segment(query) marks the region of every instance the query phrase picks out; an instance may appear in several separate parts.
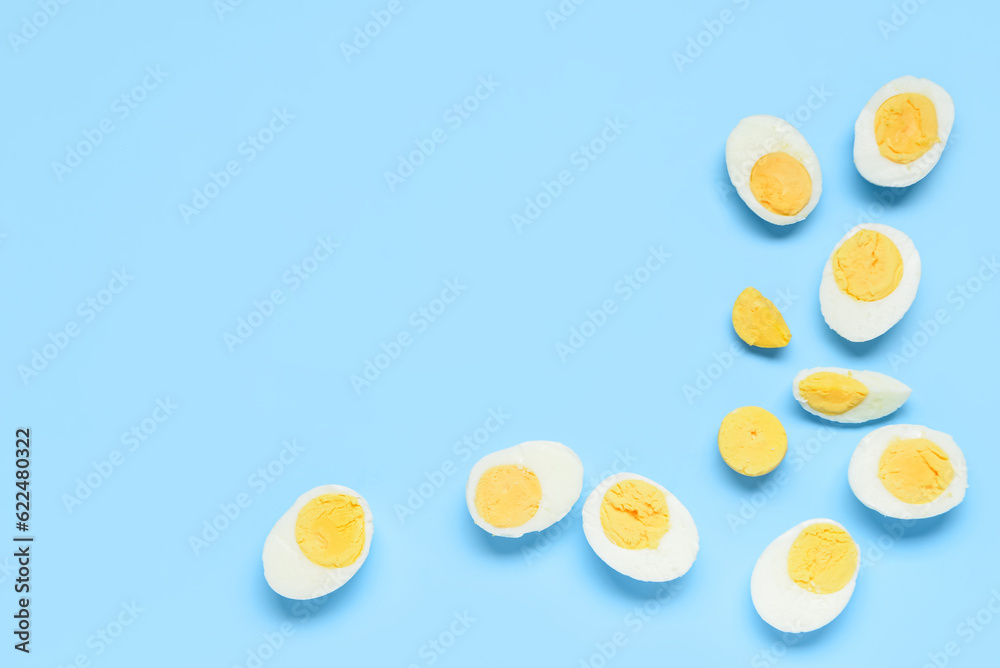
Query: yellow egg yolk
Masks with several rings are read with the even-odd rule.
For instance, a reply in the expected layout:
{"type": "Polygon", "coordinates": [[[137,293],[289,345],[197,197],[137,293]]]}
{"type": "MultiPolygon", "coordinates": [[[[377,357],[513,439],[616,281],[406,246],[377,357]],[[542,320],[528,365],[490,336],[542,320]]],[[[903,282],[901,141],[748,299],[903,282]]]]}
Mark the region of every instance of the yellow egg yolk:
{"type": "Polygon", "coordinates": [[[787,448],[787,436],[782,424],[774,415],[762,408],[751,406],[735,409],[723,419],[718,435],[719,450],[725,462],[734,470],[746,476],[759,476],[770,472],[776,468],[786,454],[787,448]]]}
{"type": "Polygon", "coordinates": [[[938,123],[935,106],[931,100],[924,95],[912,93],[894,95],[881,104],[875,115],[874,130],[876,143],[882,156],[896,163],[905,164],[922,157],[938,141],[938,123]]]}
{"type": "Polygon", "coordinates": [[[655,549],[669,528],[669,514],[665,495],[659,488],[643,480],[624,480],[617,483],[606,492],[600,508],[600,519],[603,530],[607,538],[617,546],[630,550],[655,549]]]}
{"type": "Polygon", "coordinates": [[[939,497],[950,484],[954,476],[954,470],[946,453],[932,441],[922,438],[914,439],[898,439],[887,447],[880,458],[878,475],[886,489],[896,498],[909,504],[921,504],[928,503],[939,497]]]}
{"type": "Polygon", "coordinates": [[[773,152],[763,155],[753,166],[750,176],[750,189],[757,201],[768,210],[778,215],[791,216],[798,214],[808,203],[811,197],[812,185],[809,173],[799,160],[784,152],[773,152]]]}
{"type": "Polygon", "coordinates": [[[786,346],[790,342],[791,333],[781,314],[771,301],[766,298],[756,289],[749,287],[740,294],[733,306],[732,319],[734,328],[738,336],[749,345],[765,348],[777,348],[786,346]]]}
{"type": "Polygon", "coordinates": [[[868,389],[864,384],[851,376],[833,372],[818,372],[805,377],[799,384],[799,393],[809,406],[818,412],[827,415],[841,415],[851,410],[861,403],[868,394],[868,389]]]}
{"type": "Polygon", "coordinates": [[[298,513],[295,528],[296,541],[304,554],[312,563],[329,568],[341,568],[351,565],[361,554],[365,541],[365,522],[363,509],[357,497],[343,494],[326,494],[312,499],[298,513]]]}
{"type": "Polygon", "coordinates": [[[851,581],[858,566],[858,549],[848,532],[838,526],[828,523],[817,523],[803,529],[793,543],[788,553],[788,575],[801,588],[816,594],[829,594],[841,590],[851,581]]]}
{"type": "Polygon", "coordinates": [[[500,528],[509,528],[521,526],[531,519],[537,512],[542,496],[540,481],[533,471],[521,466],[506,464],[493,467],[484,472],[477,484],[475,496],[475,503],[480,516],[490,524],[500,528]]]}
{"type": "Polygon", "coordinates": [[[849,238],[836,250],[832,259],[834,278],[840,290],[846,294],[860,301],[870,302],[884,299],[897,288],[903,276],[903,263],[901,255],[895,243],[885,235],[873,230],[862,229],[849,238]]]}

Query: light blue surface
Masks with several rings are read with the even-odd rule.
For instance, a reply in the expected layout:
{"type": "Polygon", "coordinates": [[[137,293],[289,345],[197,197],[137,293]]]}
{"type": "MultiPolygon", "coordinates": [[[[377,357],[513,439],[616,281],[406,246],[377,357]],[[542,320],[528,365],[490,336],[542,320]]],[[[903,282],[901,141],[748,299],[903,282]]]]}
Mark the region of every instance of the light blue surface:
{"type": "MultiPolygon", "coordinates": [[[[559,3],[408,2],[350,63],[339,46],[389,3],[242,3],[220,17],[210,0],[165,3],[69,3],[23,44],[1,48],[7,95],[0,226],[0,269],[5,283],[4,434],[26,424],[33,429],[33,652],[28,658],[4,646],[3,665],[68,666],[80,655],[94,666],[249,665],[265,638],[292,631],[263,665],[599,666],[618,640],[610,665],[920,665],[931,660],[985,667],[1000,652],[1000,622],[958,627],[1000,598],[996,427],[1000,280],[975,283],[982,259],[1000,252],[996,214],[997,4],[984,2],[901,2],[898,30],[882,34],[895,9],[891,2],[586,3],[553,29],[545,15],[559,3]],[[574,517],[538,538],[495,540],[474,526],[464,505],[465,478],[475,458],[452,446],[485,424],[492,409],[508,416],[480,453],[534,439],[559,440],[579,452],[591,484],[617,462],[662,483],[686,504],[698,524],[702,547],[693,569],[667,591],[620,577],[596,558],[574,517]],[[912,399],[891,421],[919,423],[953,434],[970,463],[970,493],[958,509],[900,532],[854,499],[845,476],[850,453],[870,427],[828,427],[794,406],[789,381],[799,369],[819,365],[867,368],[893,374],[914,388],[912,399]],[[259,560],[264,536],[300,493],[327,482],[349,485],[367,497],[377,522],[370,558],[354,580],[313,610],[284,601],[267,588],[259,560]],[[845,523],[869,562],[845,613],[822,631],[790,641],[758,619],[750,602],[748,578],[767,543],[799,521],[824,515],[845,523]],[[850,345],[826,328],[816,299],[822,265],[833,245],[864,213],[911,235],[925,269],[914,306],[899,324],[871,344],[850,345]],[[958,112],[952,140],[932,175],[903,193],[886,193],[863,181],[852,165],[853,126],[861,107],[882,84],[905,73],[928,77],[951,92],[958,112]],[[723,152],[728,131],[746,114],[796,114],[798,119],[823,168],[824,196],[807,221],[781,230],[756,219],[728,187],[723,152]],[[783,420],[791,441],[782,484],[744,480],[725,468],[714,445],[717,426],[728,410],[746,404],[764,405],[783,420]],[[732,358],[731,302],[750,284],[780,303],[795,338],[785,351],[732,358]],[[576,354],[562,361],[555,347],[609,298],[618,309],[576,354]],[[565,169],[573,179],[533,223],[518,233],[510,218],[565,169]],[[285,300],[232,354],[223,338],[275,289],[285,300]],[[37,376],[23,382],[17,370],[72,320],[81,330],[37,376]],[[349,380],[403,331],[413,342],[358,395],[349,380]],[[383,175],[437,129],[444,142],[392,192],[383,175]],[[61,182],[51,166],[104,119],[114,128],[61,182]],[[231,161],[240,173],[187,224],[178,210],[231,161]],[[250,504],[197,556],[189,541],[242,493],[250,504]],[[673,255],[630,299],[615,284],[646,261],[651,245],[673,255]],[[124,462],[71,513],[64,500],[116,449],[124,462]],[[179,407],[134,451],[120,437],[168,399],[179,407]],[[315,250],[318,236],[341,245],[304,283],[284,275],[315,250]],[[241,142],[270,124],[275,109],[295,115],[255,157],[241,142]],[[122,268],[135,278],[90,322],[87,306],[122,268]],[[466,287],[433,323],[412,314],[430,305],[452,279],[466,287]],[[601,133],[608,119],[626,125],[595,161],[574,153],[601,133]],[[147,66],[167,73],[126,116],[117,99],[143,83],[147,66]],[[293,439],[303,450],[270,482],[256,475],[293,439]],[[464,119],[447,111],[477,90],[481,78],[500,84],[464,119]],[[134,602],[142,611],[109,646],[95,637],[134,602]],[[428,646],[464,614],[475,619],[442,655],[428,646]],[[428,478],[441,484],[405,522],[396,513],[428,478]],[[679,72],[672,53],[688,49],[688,38],[708,45],[679,72]],[[700,372],[716,376],[702,396],[684,399],[700,372]],[[928,337],[920,329],[940,310],[948,320],[928,337]],[[970,281],[981,289],[968,301],[955,290],[970,281]]],[[[21,30],[40,4],[17,0],[3,9],[3,32],[21,30]]],[[[6,643],[15,599],[6,561],[0,597],[6,643]]],[[[12,451],[0,468],[12,477],[12,451]]]]}

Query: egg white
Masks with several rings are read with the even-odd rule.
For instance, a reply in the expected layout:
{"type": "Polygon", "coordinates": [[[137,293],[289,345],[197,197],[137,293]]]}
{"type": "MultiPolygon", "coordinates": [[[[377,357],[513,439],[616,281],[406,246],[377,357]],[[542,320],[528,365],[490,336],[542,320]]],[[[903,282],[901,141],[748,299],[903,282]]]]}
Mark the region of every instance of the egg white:
{"type": "Polygon", "coordinates": [[[887,375],[872,371],[827,367],[819,367],[800,371],[793,380],[793,395],[804,410],[816,416],[833,422],[854,424],[881,418],[892,413],[902,406],[911,394],[911,389],[901,382],[887,375]],[[868,393],[857,406],[839,415],[829,415],[813,409],[801,394],[799,387],[802,380],[818,372],[831,372],[852,377],[866,386],[868,393]]]}
{"type": "Polygon", "coordinates": [[[341,587],[355,575],[367,558],[373,534],[373,517],[369,506],[364,498],[354,490],[340,485],[323,485],[315,488],[300,496],[296,501],[277,521],[265,540],[262,557],[265,579],[274,591],[287,598],[301,600],[316,598],[327,594],[341,587]],[[363,548],[356,560],[348,566],[341,568],[328,568],[310,561],[298,546],[295,535],[296,520],[301,509],[314,498],[329,494],[343,494],[357,498],[363,511],[365,526],[363,548]]]}
{"type": "Polygon", "coordinates": [[[954,123],[954,103],[949,94],[940,86],[929,80],[906,75],[891,81],[878,90],[861,111],[855,126],[854,161],[859,172],[868,181],[881,187],[905,187],[915,183],[926,176],[937,163],[945,147],[954,123]],[[897,94],[913,93],[925,95],[934,104],[938,122],[938,136],[940,141],[932,146],[922,157],[905,164],[896,163],[880,154],[874,131],[876,112],[886,100],[897,94]]]}
{"type": "Polygon", "coordinates": [[[854,342],[864,342],[875,338],[886,332],[904,316],[915,298],[919,284],[921,273],[920,257],[911,239],[899,230],[882,224],[861,224],[851,229],[836,245],[824,266],[819,293],[822,314],[828,325],[845,339],[854,342]],[[832,261],[835,254],[844,243],[859,231],[867,229],[878,232],[891,239],[898,249],[903,263],[903,274],[899,284],[891,294],[880,300],[869,302],[859,300],[841,291],[835,280],[832,261]]]}
{"type": "Polygon", "coordinates": [[[802,522],[779,536],[762,553],[753,570],[751,578],[751,597],[758,613],[765,622],[782,632],[801,633],[815,630],[829,623],[843,611],[852,596],[860,566],[860,548],[858,564],[850,581],[839,591],[827,594],[813,593],[802,588],[791,579],[788,572],[788,557],[792,545],[803,529],[816,523],[829,523],[847,531],[841,524],[829,519],[819,518],[802,522]]]}
{"type": "Polygon", "coordinates": [[[469,475],[466,492],[467,505],[472,518],[478,526],[496,536],[519,537],[527,533],[544,530],[564,517],[572,508],[582,493],[583,479],[583,464],[574,451],[561,443],[546,441],[530,441],[485,455],[473,467],[469,475]],[[517,465],[528,469],[536,475],[540,483],[542,496],[538,509],[533,517],[524,524],[516,527],[503,528],[492,525],[479,514],[475,501],[476,491],[479,480],[488,469],[502,465],[517,465]]]}
{"type": "Polygon", "coordinates": [[[822,178],[819,162],[812,148],[800,132],[784,119],[769,115],[754,115],[742,119],[729,135],[726,145],[726,160],[729,176],[740,197],[755,214],[770,223],[777,225],[788,225],[805,219],[817,205],[822,191],[822,178]],[[811,196],[805,207],[796,215],[786,216],[769,211],[756,198],[750,188],[750,177],[753,167],[760,158],[771,152],[784,152],[795,158],[804,166],[810,177],[812,184],[811,196]]]}
{"type": "Polygon", "coordinates": [[[851,458],[848,471],[849,483],[856,497],[866,506],[886,516],[901,519],[917,519],[937,516],[957,506],[964,498],[968,483],[967,465],[962,451],[950,435],[918,425],[888,425],[872,431],[861,440],[851,458]],[[911,504],[898,499],[887,490],[878,476],[880,458],[887,447],[896,439],[912,439],[923,438],[931,441],[943,450],[948,457],[953,468],[954,476],[950,484],[936,499],[924,504],[911,504]]]}
{"type": "Polygon", "coordinates": [[[584,532],[588,542],[597,555],[612,568],[620,573],[640,581],[662,582],[672,580],[685,574],[694,563],[699,547],[699,536],[694,520],[684,505],[673,495],[661,485],[643,476],[631,473],[619,473],[604,479],[588,496],[582,511],[584,532]],[[630,550],[614,544],[605,534],[600,519],[600,509],[605,495],[610,488],[622,480],[641,480],[661,490],[665,496],[669,518],[669,528],[655,549],[630,550]]]}

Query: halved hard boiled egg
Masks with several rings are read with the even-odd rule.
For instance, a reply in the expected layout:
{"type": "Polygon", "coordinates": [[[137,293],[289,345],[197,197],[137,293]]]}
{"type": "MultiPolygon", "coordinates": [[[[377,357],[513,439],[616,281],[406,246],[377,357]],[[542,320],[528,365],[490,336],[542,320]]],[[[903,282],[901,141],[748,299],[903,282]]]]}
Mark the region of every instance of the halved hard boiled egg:
{"type": "Polygon", "coordinates": [[[769,624],[780,631],[796,633],[812,631],[828,624],[842,612],[853,594],[860,565],[858,546],[849,533],[841,524],[829,519],[812,519],[797,525],[774,540],[764,551],[755,565],[751,578],[751,596],[758,614],[769,624]]]}
{"type": "Polygon", "coordinates": [[[598,556],[613,569],[636,580],[661,582],[675,579],[685,574],[695,561],[699,546],[698,532],[692,516],[681,502],[661,485],[645,477],[631,473],[619,473],[606,478],[589,495],[583,507],[583,529],[588,542],[598,556]]]}
{"type": "Polygon", "coordinates": [[[954,120],[954,104],[948,92],[930,80],[905,75],[888,83],[878,90],[861,111],[855,126],[854,161],[861,175],[875,185],[886,187],[904,187],[915,183],[927,175],[939,160],[951,132],[954,120]]]}
{"type": "Polygon", "coordinates": [[[793,396],[807,412],[830,421],[842,423],[859,423],[880,418],[892,413],[902,406],[911,394],[911,389],[901,382],[887,375],[871,371],[861,371],[830,367],[819,367],[798,372],[793,381],[793,396]]]}
{"type": "Polygon", "coordinates": [[[265,540],[263,551],[264,574],[268,583],[275,592],[288,598],[302,600],[326,595],[342,586],[355,575],[368,556],[373,532],[373,520],[371,510],[363,497],[352,489],[338,485],[324,485],[305,492],[278,520],[265,540]]]}
{"type": "Polygon", "coordinates": [[[494,535],[506,537],[520,537],[526,533],[544,530],[560,520],[569,512],[581,495],[583,480],[583,465],[574,451],[561,443],[546,441],[531,441],[488,454],[478,461],[470,472],[466,492],[468,509],[476,524],[494,535]]]}
{"type": "Polygon", "coordinates": [[[811,147],[798,130],[785,120],[771,115],[754,115],[742,119],[729,135],[726,145],[726,160],[729,176],[738,194],[754,213],[770,223],[778,225],[787,225],[803,220],[817,205],[822,189],[822,181],[819,163],[811,147]]]}
{"type": "Polygon", "coordinates": [[[886,332],[903,317],[915,298],[921,275],[920,257],[911,239],[904,233],[894,228],[879,224],[862,224],[851,229],[837,244],[824,267],[819,293],[822,314],[828,325],[845,339],[854,342],[868,341],[886,332]]]}
{"type": "Polygon", "coordinates": [[[932,517],[952,509],[964,499],[967,486],[967,465],[962,451],[950,435],[918,425],[889,425],[872,431],[861,440],[850,461],[848,474],[850,486],[857,497],[863,504],[885,516],[902,519],[914,519],[932,517]]]}

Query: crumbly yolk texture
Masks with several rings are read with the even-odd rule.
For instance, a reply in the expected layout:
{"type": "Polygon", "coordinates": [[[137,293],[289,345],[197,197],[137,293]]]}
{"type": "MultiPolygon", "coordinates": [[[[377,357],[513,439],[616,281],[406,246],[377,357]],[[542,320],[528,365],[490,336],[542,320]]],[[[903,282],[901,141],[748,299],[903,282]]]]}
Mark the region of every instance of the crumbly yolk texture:
{"type": "Polygon", "coordinates": [[[493,467],[484,472],[477,484],[475,496],[475,503],[480,516],[491,525],[501,528],[519,527],[527,522],[537,513],[542,497],[541,483],[535,473],[528,469],[518,465],[506,464],[493,467]]]}
{"type": "Polygon", "coordinates": [[[874,230],[862,229],[848,239],[836,250],[832,259],[834,278],[840,290],[846,294],[860,301],[871,302],[880,300],[888,296],[898,287],[903,275],[903,263],[901,255],[895,243],[885,235],[874,230]]]}
{"type": "Polygon", "coordinates": [[[938,134],[938,122],[935,105],[928,97],[915,93],[903,93],[889,98],[876,110],[874,132],[880,155],[898,164],[906,164],[920,158],[936,143],[940,141],[938,134]]]}
{"type": "Polygon", "coordinates": [[[723,420],[719,430],[718,439],[719,450],[726,464],[739,473],[749,476],[759,476],[770,472],[776,468],[786,454],[787,448],[787,436],[782,424],[775,416],[763,408],[752,406],[737,408],[727,415],[723,420]]]}
{"type": "Polygon", "coordinates": [[[785,152],[774,152],[763,155],[753,166],[750,176],[750,189],[757,201],[768,210],[778,215],[791,216],[798,214],[810,201],[812,190],[811,176],[800,161],[785,152]]]}
{"type": "Polygon", "coordinates": [[[357,497],[343,494],[327,494],[311,499],[298,513],[295,528],[295,537],[300,549],[311,562],[327,568],[341,568],[351,565],[361,554],[365,541],[365,522],[363,509],[357,497]]]}
{"type": "Polygon", "coordinates": [[[617,483],[608,490],[603,498],[600,510],[601,525],[607,538],[619,547],[632,550],[653,549],[657,548],[662,538],[669,529],[669,514],[666,499],[662,490],[646,481],[638,480],[624,480],[617,483]]]}
{"type": "Polygon", "coordinates": [[[799,384],[799,393],[810,407],[820,413],[827,415],[842,415],[859,405],[868,396],[868,388],[862,383],[851,376],[833,372],[818,372],[805,377],[799,384]]]}
{"type": "Polygon", "coordinates": [[[734,304],[732,314],[733,326],[738,336],[749,345],[764,348],[778,348],[787,346],[791,339],[791,333],[783,317],[774,304],[754,288],[748,287],[738,297],[734,304]]]}
{"type": "Polygon", "coordinates": [[[915,439],[898,439],[887,447],[880,458],[878,475],[886,489],[896,498],[909,504],[925,504],[939,497],[950,484],[954,476],[954,469],[946,453],[932,441],[922,438],[915,439]]]}
{"type": "Polygon", "coordinates": [[[858,548],[848,532],[838,526],[828,523],[816,523],[803,529],[793,543],[788,553],[788,573],[793,582],[803,589],[816,594],[829,594],[841,590],[851,581],[858,566],[858,548]]]}

